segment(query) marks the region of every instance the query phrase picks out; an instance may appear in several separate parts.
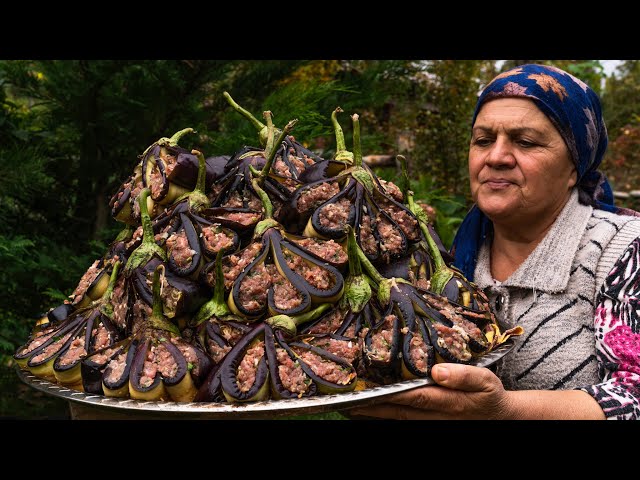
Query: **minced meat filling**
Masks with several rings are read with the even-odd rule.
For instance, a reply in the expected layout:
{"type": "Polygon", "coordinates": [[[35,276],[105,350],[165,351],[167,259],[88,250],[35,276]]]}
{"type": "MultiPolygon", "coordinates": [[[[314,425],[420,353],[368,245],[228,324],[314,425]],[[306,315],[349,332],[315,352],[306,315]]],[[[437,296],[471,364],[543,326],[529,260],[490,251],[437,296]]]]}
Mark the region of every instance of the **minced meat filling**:
{"type": "Polygon", "coordinates": [[[109,348],[102,352],[91,356],[90,360],[97,365],[101,365],[105,364],[110,357],[118,350],[118,346],[113,348],[109,348]]]}
{"type": "Polygon", "coordinates": [[[122,376],[125,370],[126,364],[127,353],[128,352],[124,351],[115,358],[110,361],[105,372],[104,380],[111,383],[116,383],[122,376]]]}
{"type": "Polygon", "coordinates": [[[239,390],[242,392],[248,392],[253,386],[255,382],[257,369],[260,361],[264,355],[265,351],[264,345],[264,341],[258,341],[253,344],[246,352],[238,368],[236,377],[239,390]]]}
{"type": "Polygon", "coordinates": [[[75,338],[71,343],[68,349],[61,356],[59,362],[59,366],[67,366],[72,364],[76,362],[85,356],[87,352],[85,348],[85,339],[83,334],[82,336],[75,338]]]}
{"type": "Polygon", "coordinates": [[[343,198],[335,202],[324,205],[319,212],[319,219],[322,226],[326,228],[335,230],[338,229],[342,230],[346,225],[349,215],[351,207],[351,203],[348,198],[343,198]]]}
{"type": "Polygon", "coordinates": [[[292,347],[298,357],[307,364],[316,375],[326,381],[339,385],[347,385],[356,377],[356,373],[352,370],[335,362],[322,357],[316,353],[309,350],[296,347],[292,347]]]}
{"type": "Polygon", "coordinates": [[[417,219],[411,215],[406,210],[399,207],[391,202],[382,199],[379,203],[380,207],[387,213],[400,228],[409,240],[414,241],[418,239],[420,234],[419,232],[419,228],[417,219]]]}
{"type": "Polygon", "coordinates": [[[271,265],[265,266],[263,262],[253,268],[242,280],[239,290],[239,298],[242,308],[249,311],[262,309],[266,304],[268,290],[272,283],[272,277],[275,266],[271,265]]]}
{"type": "Polygon", "coordinates": [[[169,256],[172,256],[177,266],[181,268],[186,268],[191,264],[193,257],[197,252],[191,248],[185,231],[181,230],[180,232],[172,234],[167,240],[166,244],[169,256]]]}
{"type": "Polygon", "coordinates": [[[221,206],[225,208],[243,208],[243,199],[238,191],[233,191],[227,199],[221,206]]]}
{"type": "Polygon", "coordinates": [[[163,163],[164,163],[165,171],[166,176],[169,177],[175,168],[177,164],[177,159],[174,155],[170,155],[166,154],[161,156],[163,163]]]}
{"type": "Polygon", "coordinates": [[[228,341],[231,345],[235,345],[243,336],[245,332],[239,329],[227,324],[221,324],[220,327],[220,331],[223,338],[228,341]]]}
{"type": "Polygon", "coordinates": [[[223,213],[220,217],[232,222],[234,222],[244,226],[248,226],[258,222],[261,217],[261,213],[251,212],[229,212],[227,213],[223,213]]]}
{"type": "Polygon", "coordinates": [[[140,208],[138,200],[138,197],[144,186],[141,180],[136,183],[134,188],[131,192],[129,200],[130,200],[134,217],[135,218],[140,218],[140,208]]]}
{"type": "Polygon", "coordinates": [[[125,276],[122,274],[115,284],[112,293],[111,302],[113,306],[113,319],[117,326],[122,329],[126,329],[126,316],[128,308],[127,307],[125,284],[125,276]]]}
{"type": "Polygon", "coordinates": [[[359,235],[360,245],[365,253],[372,255],[376,253],[378,248],[377,241],[372,232],[371,219],[369,215],[364,215],[361,222],[359,235]]]}
{"type": "Polygon", "coordinates": [[[313,334],[318,334],[333,333],[340,328],[347,312],[339,309],[335,309],[334,311],[325,317],[311,328],[308,333],[313,334]]]}
{"type": "Polygon", "coordinates": [[[333,240],[334,239],[326,241],[314,238],[307,238],[300,240],[292,240],[298,245],[304,249],[316,255],[326,261],[338,264],[341,263],[345,263],[348,259],[347,254],[342,246],[333,240]]]}
{"type": "Polygon", "coordinates": [[[403,195],[399,187],[391,181],[387,181],[383,179],[379,179],[382,186],[385,192],[395,200],[399,202],[403,202],[403,195]]]}
{"type": "Polygon", "coordinates": [[[394,323],[397,319],[396,315],[391,314],[386,316],[382,325],[376,332],[371,335],[371,342],[369,348],[369,354],[370,358],[380,361],[387,362],[391,360],[391,349],[393,341],[393,327],[394,323]]]}
{"type": "Polygon", "coordinates": [[[438,334],[437,342],[440,347],[448,351],[454,357],[462,361],[466,361],[470,360],[472,355],[468,347],[468,336],[461,327],[455,325],[451,328],[439,323],[435,323],[434,326],[438,334]]]}
{"type": "Polygon", "coordinates": [[[229,249],[233,244],[233,236],[227,233],[221,228],[219,224],[215,224],[213,225],[202,228],[202,236],[205,247],[208,251],[216,253],[221,250],[229,249]]]}
{"type": "Polygon", "coordinates": [[[295,288],[291,282],[276,271],[272,279],[273,283],[274,293],[273,299],[276,307],[281,310],[291,310],[301,305],[303,298],[302,294],[295,288]]]}
{"type": "Polygon", "coordinates": [[[349,340],[343,340],[327,337],[313,339],[310,343],[331,353],[351,363],[353,363],[358,356],[360,351],[359,346],[356,342],[349,340]]]}
{"type": "Polygon", "coordinates": [[[381,250],[393,253],[399,253],[402,249],[402,237],[395,226],[387,219],[382,216],[378,216],[377,228],[381,241],[381,250]]]}
{"type": "Polygon", "coordinates": [[[140,387],[146,388],[152,385],[158,372],[165,378],[173,378],[177,374],[178,366],[173,356],[162,342],[157,345],[152,345],[147,351],[140,381],[140,387]]]}
{"type": "Polygon", "coordinates": [[[87,291],[90,286],[95,280],[102,271],[102,269],[97,267],[101,260],[96,260],[84,274],[76,288],[69,298],[73,299],[73,304],[77,304],[83,297],[87,291]]]}
{"type": "Polygon", "coordinates": [[[93,345],[92,350],[94,351],[99,350],[106,347],[110,344],[111,339],[110,334],[106,327],[101,323],[98,327],[93,329],[91,335],[93,338],[93,345]]]}
{"type": "Polygon", "coordinates": [[[333,287],[336,283],[336,278],[327,270],[318,265],[310,263],[298,255],[295,255],[291,252],[285,249],[283,249],[284,256],[288,266],[305,280],[310,285],[320,290],[327,290],[333,287]]]}
{"type": "Polygon", "coordinates": [[[58,332],[55,329],[46,333],[42,331],[36,333],[34,338],[20,353],[20,355],[25,355],[30,352],[34,350],[43,344],[58,332]]]}
{"type": "Polygon", "coordinates": [[[132,316],[131,320],[134,332],[141,325],[142,325],[145,320],[151,316],[152,312],[152,307],[148,305],[142,300],[138,300],[134,302],[132,310],[132,316]]]}
{"type": "Polygon", "coordinates": [[[171,337],[171,341],[180,351],[185,359],[187,363],[193,365],[191,373],[196,376],[199,374],[199,360],[195,350],[195,347],[189,344],[184,341],[179,337],[171,337]]]}
{"type": "Polygon", "coordinates": [[[324,182],[301,191],[298,198],[296,208],[299,213],[305,212],[311,209],[315,209],[328,200],[339,193],[339,186],[337,182],[324,182]]]}
{"type": "Polygon", "coordinates": [[[304,372],[298,361],[294,361],[287,353],[285,349],[281,348],[276,348],[276,353],[278,365],[278,374],[283,387],[287,390],[300,396],[307,391],[311,381],[304,372]]]}
{"type": "Polygon", "coordinates": [[[426,374],[428,371],[428,358],[430,347],[425,342],[421,334],[419,333],[413,333],[410,341],[409,348],[409,352],[410,360],[414,367],[419,371],[426,374]]]}
{"type": "Polygon", "coordinates": [[[159,200],[165,183],[162,173],[157,165],[155,163],[150,175],[150,180],[149,185],[151,192],[151,197],[155,200],[159,200]]]}
{"type": "MultiPolygon", "coordinates": [[[[257,242],[254,242],[236,254],[235,253],[228,256],[223,259],[223,272],[225,284],[225,289],[229,290],[241,272],[256,258],[262,247],[261,243],[257,242]]],[[[207,274],[207,282],[211,287],[215,286],[215,268],[211,268],[207,274]]]]}
{"type": "Polygon", "coordinates": [[[229,345],[225,345],[221,346],[215,341],[208,337],[207,340],[208,352],[216,364],[220,363],[231,349],[232,347],[229,345]]]}
{"type": "Polygon", "coordinates": [[[54,354],[61,349],[64,344],[71,336],[73,332],[71,331],[65,335],[44,348],[42,352],[35,356],[31,359],[31,363],[37,363],[42,361],[46,359],[54,354]]]}

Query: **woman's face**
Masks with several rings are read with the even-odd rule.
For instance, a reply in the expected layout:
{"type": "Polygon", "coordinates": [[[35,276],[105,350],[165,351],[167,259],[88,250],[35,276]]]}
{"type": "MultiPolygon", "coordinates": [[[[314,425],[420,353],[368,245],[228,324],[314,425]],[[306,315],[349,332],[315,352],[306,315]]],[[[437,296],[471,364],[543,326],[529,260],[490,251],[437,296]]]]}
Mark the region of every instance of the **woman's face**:
{"type": "Polygon", "coordinates": [[[489,101],[482,106],[473,128],[469,157],[469,168],[472,197],[482,211],[495,223],[518,223],[538,221],[547,216],[557,215],[568,199],[570,190],[576,184],[576,171],[565,142],[549,119],[537,107],[533,101],[520,98],[502,98],[489,101]]]}

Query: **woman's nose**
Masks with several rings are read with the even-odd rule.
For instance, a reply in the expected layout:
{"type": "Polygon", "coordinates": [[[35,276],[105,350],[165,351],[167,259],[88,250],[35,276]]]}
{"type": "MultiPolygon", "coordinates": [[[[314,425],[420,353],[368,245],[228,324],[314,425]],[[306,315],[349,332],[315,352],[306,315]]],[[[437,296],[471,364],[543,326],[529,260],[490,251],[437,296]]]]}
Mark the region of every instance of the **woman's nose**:
{"type": "Polygon", "coordinates": [[[485,159],[485,163],[492,168],[512,168],[516,162],[511,142],[506,138],[499,136],[488,151],[485,159]]]}

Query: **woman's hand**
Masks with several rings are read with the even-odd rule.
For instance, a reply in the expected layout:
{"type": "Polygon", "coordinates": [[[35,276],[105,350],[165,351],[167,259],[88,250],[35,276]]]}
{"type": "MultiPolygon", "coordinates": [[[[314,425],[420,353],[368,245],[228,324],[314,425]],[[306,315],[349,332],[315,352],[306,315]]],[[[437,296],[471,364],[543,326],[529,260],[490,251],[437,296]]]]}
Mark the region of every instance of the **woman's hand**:
{"type": "Polygon", "coordinates": [[[350,414],[391,419],[506,419],[512,417],[509,393],[504,388],[499,378],[488,369],[472,366],[447,363],[434,365],[431,374],[438,386],[429,386],[412,390],[392,396],[388,403],[350,410],[350,414]]]}

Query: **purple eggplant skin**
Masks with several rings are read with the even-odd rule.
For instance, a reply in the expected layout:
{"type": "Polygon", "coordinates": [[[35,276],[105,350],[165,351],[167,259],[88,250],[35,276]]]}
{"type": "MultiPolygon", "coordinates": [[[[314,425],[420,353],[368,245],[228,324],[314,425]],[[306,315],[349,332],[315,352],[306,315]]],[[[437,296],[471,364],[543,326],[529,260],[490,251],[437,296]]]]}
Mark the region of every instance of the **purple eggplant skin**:
{"type": "Polygon", "coordinates": [[[137,345],[133,358],[129,375],[129,380],[130,388],[133,387],[138,392],[145,394],[155,389],[162,381],[162,374],[157,370],[153,381],[150,385],[145,387],[141,386],[140,381],[142,376],[147,353],[151,347],[152,340],[150,338],[146,338],[137,345]]]}
{"type": "MultiPolygon", "coordinates": [[[[190,189],[195,188],[197,180],[199,163],[197,156],[185,151],[179,153],[176,158],[176,163],[172,171],[165,177],[171,182],[183,187],[190,189]]],[[[206,176],[205,185],[210,186],[223,174],[225,166],[231,157],[227,156],[217,156],[215,157],[209,157],[205,159],[206,167],[206,176]]]]}
{"type": "Polygon", "coordinates": [[[105,370],[110,361],[122,352],[129,342],[127,338],[122,343],[107,359],[105,362],[99,364],[93,361],[97,354],[114,347],[114,346],[108,346],[87,356],[80,361],[81,372],[83,388],[86,393],[104,395],[102,383],[105,370]]]}
{"type": "Polygon", "coordinates": [[[176,374],[171,378],[163,376],[158,372],[155,377],[162,376],[162,380],[166,386],[174,386],[181,382],[185,375],[190,374],[188,369],[187,362],[182,353],[172,342],[167,339],[163,341],[160,341],[170,353],[176,362],[178,368],[176,374]]]}
{"type": "Polygon", "coordinates": [[[400,325],[401,321],[393,310],[393,303],[392,301],[382,315],[381,319],[371,327],[364,339],[365,353],[364,357],[367,368],[387,370],[396,368],[397,364],[398,353],[400,353],[402,336],[400,330],[400,325]],[[387,361],[372,358],[368,355],[372,342],[372,337],[384,324],[384,319],[392,313],[397,318],[393,321],[392,330],[392,343],[391,343],[389,360],[387,361]]]}
{"type": "Polygon", "coordinates": [[[47,312],[47,317],[52,324],[60,322],[71,315],[75,309],[71,304],[64,303],[52,309],[47,312]]]}
{"type": "Polygon", "coordinates": [[[194,273],[200,265],[200,261],[202,257],[202,248],[198,233],[191,219],[185,213],[180,213],[180,219],[181,229],[184,229],[190,249],[195,251],[189,265],[185,267],[181,267],[175,262],[175,258],[172,253],[168,255],[168,262],[169,266],[173,272],[182,277],[187,277],[194,273]]]}
{"type": "Polygon", "coordinates": [[[299,176],[298,179],[304,184],[308,184],[316,182],[327,181],[336,176],[347,167],[344,163],[325,159],[307,167],[299,176]]]}
{"type": "Polygon", "coordinates": [[[276,348],[284,348],[288,355],[295,361],[297,359],[292,354],[289,348],[285,346],[285,341],[279,330],[275,332],[269,325],[265,325],[265,349],[270,375],[272,396],[277,399],[302,398],[312,396],[317,394],[317,385],[312,381],[305,392],[299,395],[286,389],[281,381],[279,373],[276,348]]]}
{"type": "Polygon", "coordinates": [[[193,347],[196,353],[198,360],[199,370],[197,375],[194,374],[192,369],[191,374],[195,383],[197,387],[201,385],[207,377],[209,373],[213,368],[214,364],[212,360],[200,347],[193,343],[193,347]]]}
{"type": "Polygon", "coordinates": [[[115,381],[107,380],[111,371],[109,366],[105,369],[102,378],[102,384],[109,389],[115,391],[120,390],[128,384],[134,357],[138,349],[140,343],[138,339],[133,339],[129,345],[127,350],[126,363],[124,370],[120,378],[115,381]]]}
{"type": "MultiPolygon", "coordinates": [[[[192,313],[202,306],[210,296],[206,287],[195,281],[181,277],[173,273],[167,268],[165,272],[165,277],[169,285],[179,290],[182,294],[175,307],[175,311],[171,312],[164,311],[164,314],[171,318],[177,317],[185,313],[192,313]]],[[[162,262],[159,258],[154,257],[143,267],[133,272],[133,284],[137,293],[147,304],[151,305],[153,301],[151,286],[147,284],[147,276],[152,274],[158,264],[162,262]]]]}
{"type": "Polygon", "coordinates": [[[310,218],[311,224],[314,230],[323,237],[336,240],[344,238],[346,234],[343,228],[330,229],[322,225],[320,218],[320,214],[323,208],[329,204],[336,203],[341,199],[346,198],[350,200],[351,204],[349,211],[348,217],[345,223],[353,226],[359,224],[356,211],[357,197],[356,199],[357,187],[357,182],[351,178],[345,187],[337,194],[314,210],[310,218]]]}
{"type": "MultiPolygon", "coordinates": [[[[246,392],[240,391],[237,381],[237,370],[248,348],[253,341],[257,339],[264,338],[265,323],[260,323],[250,332],[239,341],[226,356],[220,367],[221,383],[223,392],[228,401],[243,402],[259,400],[263,400],[264,391],[269,379],[269,369],[267,363],[266,351],[260,360],[257,367],[255,380],[251,388],[246,392]]],[[[268,396],[269,392],[267,389],[266,393],[268,396]]]]}
{"type": "Polygon", "coordinates": [[[200,387],[193,401],[196,402],[208,402],[225,403],[226,399],[223,393],[222,388],[221,375],[220,364],[212,369],[207,377],[200,387]]]}
{"type": "Polygon", "coordinates": [[[417,318],[414,328],[404,335],[402,350],[402,355],[403,367],[409,372],[411,377],[424,378],[429,376],[432,368],[435,363],[435,358],[434,347],[432,346],[428,330],[422,318],[417,318]],[[416,335],[418,332],[427,346],[427,371],[425,372],[419,370],[411,359],[410,352],[410,345],[413,335],[416,335]]]}
{"type": "Polygon", "coordinates": [[[293,348],[297,348],[310,351],[337,364],[344,369],[350,370],[355,375],[347,384],[343,385],[336,384],[325,380],[314,373],[310,366],[305,363],[302,359],[297,358],[303,370],[316,385],[319,394],[328,394],[341,393],[351,391],[355,388],[357,377],[354,367],[347,361],[318,347],[301,342],[292,342],[285,348],[289,354],[296,358],[293,348]]]}
{"type": "Polygon", "coordinates": [[[331,198],[327,199],[319,205],[314,208],[312,206],[303,211],[299,211],[298,204],[301,196],[305,195],[307,191],[311,190],[317,186],[327,183],[329,184],[339,182],[337,178],[333,177],[305,184],[292,193],[290,198],[279,211],[279,215],[276,219],[285,227],[287,231],[294,232],[302,232],[308,220],[314,211],[327,201],[331,200],[331,198]]]}
{"type": "Polygon", "coordinates": [[[25,356],[14,355],[14,358],[29,358],[26,365],[30,368],[36,368],[50,361],[54,356],[57,357],[63,349],[71,343],[80,329],[83,328],[83,317],[77,316],[67,323],[60,325],[57,331],[57,335],[54,335],[41,345],[25,356]],[[51,344],[61,337],[65,337],[69,332],[73,332],[66,342],[59,347],[59,349],[44,359],[36,362],[32,360],[51,344]]]}
{"type": "MultiPolygon", "coordinates": [[[[205,259],[210,259],[215,260],[217,253],[206,248],[204,239],[201,235],[201,229],[215,224],[214,223],[199,216],[192,213],[190,216],[194,222],[201,244],[201,249],[205,259]]],[[[233,238],[231,246],[221,250],[226,254],[230,254],[238,250],[240,246],[240,237],[236,231],[227,228],[221,227],[227,235],[231,234],[233,238]]]]}

